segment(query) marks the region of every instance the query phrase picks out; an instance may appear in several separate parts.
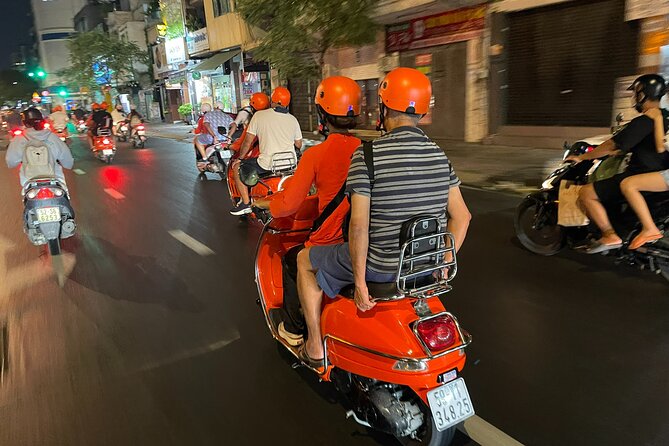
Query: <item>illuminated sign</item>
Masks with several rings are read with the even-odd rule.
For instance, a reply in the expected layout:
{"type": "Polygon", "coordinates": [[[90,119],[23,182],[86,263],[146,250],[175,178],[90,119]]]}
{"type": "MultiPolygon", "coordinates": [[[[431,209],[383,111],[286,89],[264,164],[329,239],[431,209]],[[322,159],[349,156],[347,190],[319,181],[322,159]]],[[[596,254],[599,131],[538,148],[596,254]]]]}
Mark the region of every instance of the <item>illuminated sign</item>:
{"type": "Polygon", "coordinates": [[[167,64],[176,64],[180,63],[185,62],[186,58],[186,52],[185,43],[183,38],[176,38],[174,39],[170,39],[165,42],[165,48],[166,58],[167,64]]]}

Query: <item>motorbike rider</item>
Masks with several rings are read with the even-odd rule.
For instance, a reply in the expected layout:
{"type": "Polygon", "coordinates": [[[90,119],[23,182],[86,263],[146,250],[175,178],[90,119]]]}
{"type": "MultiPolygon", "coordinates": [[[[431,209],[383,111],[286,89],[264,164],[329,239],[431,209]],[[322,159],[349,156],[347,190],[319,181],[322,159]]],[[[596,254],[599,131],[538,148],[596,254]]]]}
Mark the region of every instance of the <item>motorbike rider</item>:
{"type": "Polygon", "coordinates": [[[356,126],[356,118],[361,112],[361,89],[355,81],[346,77],[334,76],[325,79],[321,82],[316,91],[315,101],[322,132],[326,137],[324,142],[311,148],[304,153],[291,181],[287,183],[283,191],[277,193],[266,199],[255,200],[254,206],[270,210],[273,217],[285,217],[295,214],[309,193],[312,185],[316,186],[318,201],[319,227],[313,229],[306,243],[290,250],[284,257],[284,321],[279,324],[278,329],[279,335],[292,345],[298,345],[303,342],[304,322],[300,310],[296,281],[297,255],[305,247],[336,244],[343,242],[342,225],[349,210],[348,201],[344,199],[344,186],[347,177],[352,155],[362,142],[348,131],[356,126]]]}
{"type": "MultiPolygon", "coordinates": [[[[226,132],[233,120],[228,114],[222,111],[222,105],[220,102],[215,104],[214,110],[209,111],[204,115],[203,126],[206,131],[198,136],[197,141],[202,148],[222,142],[226,139],[225,133],[219,132],[219,129],[225,129],[226,132]]],[[[204,156],[204,150],[200,151],[199,149],[201,156],[204,156]]]]}
{"type": "Polygon", "coordinates": [[[251,213],[249,191],[247,187],[241,180],[239,173],[239,168],[242,163],[249,165],[261,175],[269,173],[271,169],[272,158],[274,154],[282,152],[291,152],[297,157],[295,149],[302,149],[302,133],[299,123],[295,117],[289,113],[289,107],[291,96],[289,90],[284,87],[277,87],[272,94],[271,100],[273,108],[256,112],[247,129],[247,134],[244,138],[238,160],[236,160],[232,167],[233,176],[242,199],[230,212],[233,215],[238,216],[251,213]],[[259,157],[244,159],[251,149],[256,136],[258,139],[260,152],[259,157]]]}
{"type": "Polygon", "coordinates": [[[242,108],[237,115],[237,117],[231,125],[229,132],[230,137],[233,142],[244,136],[243,132],[248,126],[253,116],[257,111],[266,109],[270,106],[269,99],[266,94],[261,92],[255,93],[251,96],[248,106],[242,108]]]}
{"type": "Polygon", "coordinates": [[[143,116],[136,110],[136,106],[134,104],[130,106],[131,112],[127,115],[126,120],[128,121],[130,130],[130,137],[134,136],[137,127],[144,122],[143,116]]]}
{"type": "Polygon", "coordinates": [[[24,133],[19,137],[12,139],[8,147],[6,157],[6,163],[9,168],[14,168],[22,164],[20,172],[20,178],[21,186],[25,187],[28,182],[32,178],[26,178],[25,171],[26,166],[22,165],[24,158],[24,154],[28,145],[42,145],[46,147],[49,152],[48,160],[52,163],[51,169],[55,174],[56,178],[65,185],[65,180],[63,172],[63,168],[72,169],[74,162],[70,149],[58,136],[44,126],[45,120],[42,114],[38,109],[32,107],[25,110],[21,115],[22,121],[26,128],[24,133]]]}
{"type": "Polygon", "coordinates": [[[76,104],[72,110],[72,114],[75,118],[77,121],[77,125],[78,121],[82,121],[85,120],[86,114],[86,112],[77,105],[76,104]]]}
{"type": "Polygon", "coordinates": [[[89,141],[91,150],[95,150],[94,137],[98,135],[100,131],[107,130],[111,132],[112,122],[112,117],[108,111],[107,113],[108,104],[104,102],[100,104],[94,103],[92,107],[93,112],[89,118],[87,124],[89,131],[89,141]]]}
{"type": "Polygon", "coordinates": [[[111,113],[113,126],[112,129],[114,136],[115,136],[119,133],[121,125],[126,121],[126,116],[124,112],[122,104],[117,104],[114,109],[111,113]]]}
{"type": "Polygon", "coordinates": [[[54,130],[58,132],[62,132],[66,129],[69,119],[66,112],[64,111],[62,106],[59,105],[53,108],[52,113],[49,117],[49,119],[53,125],[54,130]]]}
{"type": "Polygon", "coordinates": [[[579,202],[602,232],[602,236],[587,249],[587,253],[598,253],[622,247],[623,241],[614,230],[604,205],[614,205],[624,202],[625,198],[621,189],[622,180],[630,176],[652,172],[658,172],[669,168],[669,151],[658,152],[654,132],[654,121],[651,116],[661,112],[664,121],[663,128],[665,132],[669,129],[669,111],[660,108],[660,101],[667,88],[667,84],[662,76],[655,74],[647,74],[637,78],[628,89],[633,91],[634,107],[641,115],[632,120],[624,129],[589,153],[577,156],[570,156],[566,160],[577,162],[596,159],[620,153],[632,153],[631,158],[626,171],[613,177],[586,185],[579,192],[579,202]]]}
{"type": "Polygon", "coordinates": [[[320,325],[323,292],[330,297],[335,297],[344,286],[355,283],[355,304],[361,312],[370,311],[375,305],[369,294],[366,281],[391,283],[396,280],[400,247],[400,234],[403,223],[412,218],[424,214],[436,216],[447,222],[447,229],[454,235],[457,251],[464,241],[471,217],[459,188],[460,182],[443,150],[426,136],[417,126],[419,121],[429,110],[432,91],[429,79],[418,70],[402,67],[391,71],[379,86],[380,125],[389,132],[373,142],[368,154],[374,158],[368,161],[374,168],[367,167],[364,145],[354,153],[348,174],[347,191],[351,196],[351,210],[348,243],[304,248],[298,256],[298,291],[308,329],[308,338],[299,351],[300,360],[315,368],[323,367],[324,354],[320,325]]]}
{"type": "Polygon", "coordinates": [[[208,158],[206,154],[206,147],[200,140],[200,135],[208,134],[208,131],[204,124],[204,119],[207,114],[212,111],[212,106],[208,103],[202,103],[200,107],[201,115],[198,121],[196,128],[193,132],[197,135],[194,139],[194,145],[196,149],[196,162],[201,162],[206,163],[208,158]]]}

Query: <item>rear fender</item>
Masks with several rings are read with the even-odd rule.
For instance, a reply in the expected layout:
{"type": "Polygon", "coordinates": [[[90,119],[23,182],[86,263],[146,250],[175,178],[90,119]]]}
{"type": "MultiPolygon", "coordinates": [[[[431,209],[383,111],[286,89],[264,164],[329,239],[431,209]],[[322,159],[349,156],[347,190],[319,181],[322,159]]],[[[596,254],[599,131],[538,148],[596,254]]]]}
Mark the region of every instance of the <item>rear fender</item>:
{"type": "Polygon", "coordinates": [[[49,240],[54,240],[60,238],[61,222],[52,222],[50,223],[43,223],[39,224],[39,229],[44,236],[49,240]]]}

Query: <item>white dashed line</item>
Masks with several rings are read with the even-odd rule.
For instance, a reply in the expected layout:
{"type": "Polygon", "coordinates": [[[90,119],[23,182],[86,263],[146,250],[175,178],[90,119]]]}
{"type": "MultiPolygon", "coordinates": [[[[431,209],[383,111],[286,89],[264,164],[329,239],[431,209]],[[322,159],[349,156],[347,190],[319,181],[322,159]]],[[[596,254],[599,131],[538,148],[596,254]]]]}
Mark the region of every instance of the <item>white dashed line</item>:
{"type": "Polygon", "coordinates": [[[197,240],[180,230],[172,230],[168,231],[170,235],[183,244],[198,254],[202,256],[214,255],[215,252],[197,240]]]}
{"type": "Polygon", "coordinates": [[[104,191],[113,198],[119,200],[123,199],[126,197],[124,195],[114,189],[110,188],[108,188],[104,189],[104,191]]]}
{"type": "Polygon", "coordinates": [[[474,415],[466,420],[458,428],[473,440],[482,446],[523,446],[523,444],[514,439],[505,433],[476,415],[474,415]]]}
{"type": "Polygon", "coordinates": [[[78,175],[83,175],[87,173],[84,170],[80,169],[74,169],[73,172],[78,175]]]}

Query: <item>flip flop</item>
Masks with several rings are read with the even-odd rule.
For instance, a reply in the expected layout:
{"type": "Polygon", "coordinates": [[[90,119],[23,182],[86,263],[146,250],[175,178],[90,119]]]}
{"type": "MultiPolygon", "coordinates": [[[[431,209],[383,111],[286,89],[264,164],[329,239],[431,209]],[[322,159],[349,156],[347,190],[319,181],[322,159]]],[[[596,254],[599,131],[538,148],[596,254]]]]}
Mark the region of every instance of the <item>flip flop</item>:
{"type": "Polygon", "coordinates": [[[319,369],[324,368],[325,365],[324,358],[320,359],[314,359],[310,357],[306,349],[306,343],[300,346],[298,350],[298,358],[305,364],[314,369],[319,369]]]}
{"type": "Polygon", "coordinates": [[[664,235],[660,233],[647,236],[643,236],[639,235],[634,238],[630,244],[629,247],[630,250],[636,250],[646,244],[658,241],[664,237],[664,235]]]}
{"type": "Polygon", "coordinates": [[[600,242],[596,241],[588,248],[584,251],[588,254],[595,254],[602,253],[621,248],[623,245],[622,243],[610,244],[603,244],[600,242]]]}

